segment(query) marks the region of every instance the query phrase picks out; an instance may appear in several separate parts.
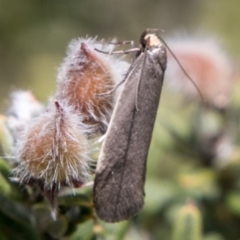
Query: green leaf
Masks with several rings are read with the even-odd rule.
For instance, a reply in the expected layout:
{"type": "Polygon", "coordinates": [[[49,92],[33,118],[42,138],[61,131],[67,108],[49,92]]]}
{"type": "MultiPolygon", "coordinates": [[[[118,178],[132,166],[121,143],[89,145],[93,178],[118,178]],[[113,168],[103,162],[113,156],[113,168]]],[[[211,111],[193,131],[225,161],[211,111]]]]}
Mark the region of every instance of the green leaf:
{"type": "Polygon", "coordinates": [[[146,194],[144,207],[142,212],[143,216],[144,214],[151,215],[156,215],[161,210],[165,207],[165,205],[169,203],[169,201],[174,200],[179,193],[179,188],[173,183],[169,181],[163,180],[159,181],[158,179],[150,178],[146,180],[145,189],[145,194],[146,194]]]}
{"type": "Polygon", "coordinates": [[[94,225],[93,220],[91,220],[84,223],[78,224],[77,227],[76,231],[71,235],[67,238],[70,240],[89,240],[93,239],[94,233],[93,234],[93,229],[94,225]]]}
{"type": "Polygon", "coordinates": [[[210,233],[206,235],[203,239],[204,240],[225,240],[224,236],[223,238],[219,233],[210,233]]]}
{"type": "Polygon", "coordinates": [[[125,221],[118,223],[113,223],[115,224],[110,223],[106,223],[102,221],[100,221],[100,226],[102,226],[103,230],[102,235],[104,240],[122,240],[124,236],[129,225],[129,221],[125,221]]]}
{"type": "Polygon", "coordinates": [[[7,117],[1,114],[0,115],[0,155],[3,156],[7,155],[10,153],[12,146],[13,148],[14,141],[13,137],[6,124],[7,118],[7,117]]]}
{"type": "Polygon", "coordinates": [[[58,197],[58,201],[59,205],[64,205],[69,206],[74,205],[78,205],[92,207],[92,188],[90,187],[84,187],[86,188],[82,188],[76,189],[66,188],[59,193],[58,197]]]}
{"type": "Polygon", "coordinates": [[[226,204],[231,211],[235,214],[239,216],[240,216],[240,194],[239,192],[235,192],[233,191],[229,193],[226,196],[225,200],[226,204]]]}
{"type": "Polygon", "coordinates": [[[217,184],[217,176],[215,172],[214,174],[214,171],[207,169],[190,169],[190,170],[182,172],[180,172],[177,178],[179,185],[185,192],[186,196],[187,196],[195,198],[202,198],[215,199],[219,197],[220,191],[220,190],[217,184]]]}
{"type": "Polygon", "coordinates": [[[7,164],[6,160],[4,160],[1,156],[0,158],[0,172],[4,174],[6,177],[8,175],[10,171],[10,167],[8,163],[7,164]]]}
{"type": "Polygon", "coordinates": [[[10,195],[11,191],[11,186],[7,180],[5,179],[1,173],[0,171],[0,194],[6,195],[10,195]]]}
{"type": "Polygon", "coordinates": [[[24,206],[5,197],[4,195],[0,194],[0,222],[1,228],[5,233],[9,240],[11,239],[28,240],[35,240],[39,239],[37,232],[36,230],[35,232],[35,227],[36,227],[34,218],[32,214],[29,209],[24,206]],[[15,231],[12,230],[14,229],[15,231]]]}
{"type": "Polygon", "coordinates": [[[0,194],[0,211],[2,212],[12,219],[13,219],[20,224],[28,226],[34,224],[34,218],[32,214],[29,209],[18,203],[11,200],[0,194]]]}
{"type": "Polygon", "coordinates": [[[179,209],[179,210],[176,214],[174,221],[173,228],[172,236],[172,240],[201,240],[202,238],[202,218],[200,213],[196,206],[191,202],[189,202],[179,209]]]}

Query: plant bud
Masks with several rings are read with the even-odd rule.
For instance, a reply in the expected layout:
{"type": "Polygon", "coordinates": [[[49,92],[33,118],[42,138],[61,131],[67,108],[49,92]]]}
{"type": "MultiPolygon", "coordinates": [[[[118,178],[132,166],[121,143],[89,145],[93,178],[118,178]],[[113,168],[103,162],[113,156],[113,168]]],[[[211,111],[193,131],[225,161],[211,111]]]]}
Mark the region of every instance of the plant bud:
{"type": "Polygon", "coordinates": [[[7,157],[7,155],[11,153],[12,148],[14,144],[14,139],[12,134],[7,125],[8,118],[5,116],[1,114],[0,115],[0,156],[7,157]]]}
{"type": "Polygon", "coordinates": [[[112,46],[104,44],[94,39],[89,38],[85,39],[79,38],[81,39],[73,40],[69,45],[67,55],[58,72],[58,87],[56,97],[58,99],[63,99],[79,113],[83,116],[83,122],[94,129],[93,136],[97,133],[105,133],[109,122],[115,99],[115,95],[116,91],[112,91],[118,82],[119,83],[123,78],[128,68],[128,64],[108,54],[101,53],[95,50],[96,49],[110,52],[113,50],[112,46]]]}
{"type": "Polygon", "coordinates": [[[193,202],[189,202],[182,206],[178,212],[175,217],[175,221],[173,227],[173,233],[172,240],[201,240],[202,238],[202,217],[200,212],[193,202]]]}
{"type": "MultiPolygon", "coordinates": [[[[168,44],[171,49],[189,76],[190,76],[197,86],[202,94],[207,104],[220,109],[224,108],[228,105],[236,78],[234,71],[234,66],[225,53],[223,49],[219,46],[218,42],[208,38],[202,38],[184,37],[186,38],[173,39],[169,39],[168,44]]],[[[177,90],[182,93],[188,98],[194,100],[199,100],[200,98],[196,88],[189,80],[178,65],[173,57],[169,53],[168,58],[168,67],[166,72],[167,84],[172,90],[177,90]]]]}
{"type": "Polygon", "coordinates": [[[22,134],[21,139],[18,144],[16,155],[19,161],[19,165],[15,171],[23,184],[27,184],[36,183],[41,189],[52,205],[53,207],[55,198],[57,193],[60,189],[61,185],[66,185],[72,187],[79,187],[89,180],[90,175],[89,170],[89,161],[87,156],[88,150],[88,143],[86,139],[86,130],[84,125],[79,120],[81,117],[77,114],[64,102],[55,101],[55,103],[50,106],[47,112],[32,120],[32,121],[22,134]]]}
{"type": "Polygon", "coordinates": [[[29,91],[23,91],[19,90],[11,93],[10,98],[10,106],[7,111],[7,124],[9,128],[13,133],[16,139],[18,136],[18,132],[22,130],[31,120],[32,118],[36,117],[41,114],[44,110],[44,106],[36,100],[36,99],[33,94],[29,91]]]}

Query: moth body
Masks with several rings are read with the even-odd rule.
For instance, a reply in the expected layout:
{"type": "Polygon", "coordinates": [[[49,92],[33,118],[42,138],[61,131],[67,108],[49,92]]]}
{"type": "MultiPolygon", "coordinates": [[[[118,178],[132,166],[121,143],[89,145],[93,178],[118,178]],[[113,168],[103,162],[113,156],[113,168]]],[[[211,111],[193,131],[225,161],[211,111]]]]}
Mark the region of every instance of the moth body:
{"type": "Polygon", "coordinates": [[[166,51],[165,47],[155,33],[150,33],[145,30],[140,39],[141,45],[131,66],[126,76],[122,92],[120,94],[109,125],[101,150],[97,166],[93,195],[95,208],[99,218],[107,222],[117,222],[128,219],[138,213],[144,205],[144,187],[146,168],[146,162],[154,124],[163,82],[164,72],[166,68],[166,51]]]}

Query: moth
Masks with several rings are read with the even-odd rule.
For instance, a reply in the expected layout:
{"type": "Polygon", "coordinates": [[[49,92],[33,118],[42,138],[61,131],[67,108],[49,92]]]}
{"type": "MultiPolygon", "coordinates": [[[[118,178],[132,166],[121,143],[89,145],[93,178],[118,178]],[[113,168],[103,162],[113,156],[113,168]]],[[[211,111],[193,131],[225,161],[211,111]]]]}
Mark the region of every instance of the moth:
{"type": "Polygon", "coordinates": [[[156,30],[145,30],[140,37],[140,48],[134,49],[136,55],[131,65],[124,81],[123,89],[120,94],[113,112],[100,153],[95,176],[93,191],[93,199],[96,212],[99,218],[107,222],[117,222],[131,218],[140,211],[144,204],[144,188],[146,169],[146,161],[157,111],[167,62],[166,53],[166,47],[158,36],[156,30]]]}

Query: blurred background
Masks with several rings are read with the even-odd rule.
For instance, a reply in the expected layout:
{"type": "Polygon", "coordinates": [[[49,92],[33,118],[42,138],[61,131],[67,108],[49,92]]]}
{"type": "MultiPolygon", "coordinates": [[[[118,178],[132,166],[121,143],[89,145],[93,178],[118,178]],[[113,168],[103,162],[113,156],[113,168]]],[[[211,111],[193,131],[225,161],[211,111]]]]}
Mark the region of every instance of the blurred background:
{"type": "Polygon", "coordinates": [[[54,83],[56,75],[56,70],[64,57],[67,45],[71,39],[79,37],[92,36],[98,36],[107,40],[116,37],[120,40],[134,40],[138,42],[139,37],[145,28],[155,28],[164,29],[163,38],[179,31],[186,31],[192,33],[204,33],[215,36],[223,42],[224,46],[228,52],[237,58],[240,54],[238,37],[239,33],[237,24],[239,16],[238,12],[239,2],[234,0],[229,4],[222,0],[203,1],[191,0],[166,0],[158,1],[154,0],[148,1],[139,0],[125,1],[116,1],[104,0],[100,2],[94,0],[90,2],[85,0],[81,1],[73,0],[67,2],[63,0],[53,1],[24,1],[20,2],[16,0],[10,1],[0,0],[0,82],[1,86],[0,90],[1,102],[0,109],[3,110],[3,104],[10,91],[19,88],[32,90],[37,97],[42,101],[46,101],[47,97],[54,91],[54,83]]]}
{"type": "MultiPolygon", "coordinates": [[[[119,40],[134,40],[137,44],[140,34],[147,28],[156,28],[166,30],[161,35],[170,46],[177,57],[184,62],[183,66],[193,77],[207,101],[203,103],[193,89],[182,91],[179,85],[184,89],[188,88],[181,72],[172,70],[174,75],[166,73],[166,84],[163,88],[161,100],[148,159],[148,169],[146,181],[146,203],[142,212],[131,221],[114,227],[103,225],[84,217],[67,224],[60,221],[58,227],[65,229],[60,233],[46,226],[37,219],[37,231],[31,230],[30,238],[23,235],[21,239],[144,239],[174,239],[235,240],[240,239],[240,156],[239,122],[240,116],[239,66],[240,52],[239,14],[240,4],[238,0],[227,1],[221,0],[160,0],[145,0],[119,1],[103,0],[39,1],[0,0],[0,112],[4,114],[9,103],[9,94],[16,89],[29,90],[43,103],[54,93],[57,70],[63,59],[69,41],[75,38],[89,36],[98,36],[107,40],[115,37],[119,40]],[[203,43],[206,39],[217,45],[219,53],[211,52],[212,48],[207,47],[209,54],[195,41],[196,37],[203,43]],[[186,221],[187,229],[194,237],[179,237],[183,227],[179,223],[186,221]],[[184,43],[194,41],[194,49],[201,49],[197,53],[184,43]],[[215,99],[224,95],[224,104],[215,101],[215,99]],[[208,72],[209,76],[204,77],[203,72],[208,72]],[[207,53],[202,58],[201,52],[207,53]],[[186,49],[183,53],[178,49],[186,49]],[[215,69],[212,74],[209,69],[215,69]],[[167,83],[170,78],[171,86],[167,83]]],[[[13,229],[22,229],[17,225],[21,220],[21,215],[8,217],[13,229]]],[[[7,186],[1,186],[2,196],[24,203],[24,198],[16,198],[4,190],[7,186]]],[[[20,239],[20,235],[16,238],[10,234],[11,230],[10,226],[5,226],[8,237],[3,239],[20,239]]],[[[90,206],[82,204],[80,200],[76,204],[83,208],[85,213],[92,215],[91,211],[85,210],[90,206]]],[[[34,210],[34,218],[43,218],[38,208],[34,210]]],[[[172,56],[169,55],[169,72],[171,69],[172,56]]],[[[6,174],[6,168],[2,167],[2,175],[6,174]]],[[[9,214],[5,212],[2,216],[1,221],[9,214]]],[[[81,192],[78,199],[86,195],[81,192]]]]}

